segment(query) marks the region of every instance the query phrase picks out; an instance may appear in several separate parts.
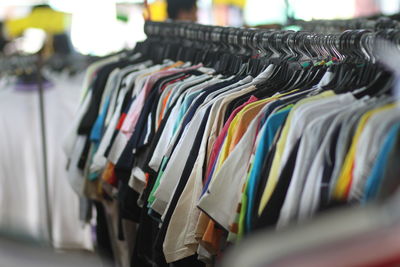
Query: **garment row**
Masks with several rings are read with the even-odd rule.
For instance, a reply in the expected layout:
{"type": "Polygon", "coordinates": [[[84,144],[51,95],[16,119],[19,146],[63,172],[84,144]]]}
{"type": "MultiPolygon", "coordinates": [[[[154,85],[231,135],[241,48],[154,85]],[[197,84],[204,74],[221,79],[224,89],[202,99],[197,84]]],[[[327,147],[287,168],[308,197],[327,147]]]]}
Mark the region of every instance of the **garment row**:
{"type": "MultiPolygon", "coordinates": [[[[70,160],[68,168],[71,185],[80,196],[102,203],[115,202],[119,209],[113,216],[116,223],[107,227],[117,229],[111,240],[135,240],[122,250],[134,251],[125,261],[135,266],[163,266],[168,263],[193,264],[212,263],[225,248],[255,230],[270,227],[282,228],[294,223],[308,219],[320,211],[348,203],[363,203],[387,195],[388,186],[398,185],[390,177],[389,161],[394,152],[400,125],[400,115],[397,104],[389,94],[380,93],[379,88],[358,87],[355,83],[345,90],[333,90],[329,88],[337,77],[329,66],[343,63],[323,61],[319,63],[320,72],[312,86],[293,88],[276,83],[276,75],[283,70],[280,66],[270,63],[255,77],[242,74],[225,76],[201,65],[166,60],[161,64],[156,64],[140,55],[128,56],[113,56],[95,63],[88,68],[80,108],[64,148],[70,160]],[[136,237],[128,235],[122,224],[127,220],[138,224],[136,237]]],[[[299,64],[303,71],[316,66],[299,64]]]]}

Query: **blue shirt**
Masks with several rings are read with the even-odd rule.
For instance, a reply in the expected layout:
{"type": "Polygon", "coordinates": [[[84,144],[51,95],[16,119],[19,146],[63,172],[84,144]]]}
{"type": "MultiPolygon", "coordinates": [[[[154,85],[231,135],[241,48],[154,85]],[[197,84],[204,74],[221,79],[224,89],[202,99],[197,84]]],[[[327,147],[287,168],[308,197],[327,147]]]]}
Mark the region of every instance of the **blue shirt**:
{"type": "Polygon", "coordinates": [[[104,124],[106,116],[110,102],[110,97],[108,97],[99,116],[97,118],[94,125],[93,125],[90,136],[90,140],[95,143],[98,144],[100,141],[103,134],[104,124]]]}
{"type": "Polygon", "coordinates": [[[246,219],[246,230],[247,232],[251,231],[252,226],[251,219],[253,215],[252,211],[254,207],[254,198],[256,191],[256,186],[260,177],[260,175],[265,157],[272,144],[276,134],[278,130],[284,123],[291,109],[291,107],[280,111],[268,117],[266,124],[261,133],[260,131],[261,137],[260,142],[256,150],[255,156],[253,164],[248,181],[246,194],[248,198],[247,206],[246,219]]]}
{"type": "Polygon", "coordinates": [[[395,143],[397,135],[400,129],[400,122],[392,126],[386,137],[374,164],[365,186],[365,192],[363,200],[364,203],[376,197],[376,196],[379,191],[388,158],[391,150],[395,143]]]}
{"type": "Polygon", "coordinates": [[[202,93],[202,91],[200,90],[195,92],[194,92],[186,96],[179,110],[178,114],[173,130],[174,134],[178,129],[180,124],[184,116],[188,110],[193,101],[196,97],[202,93]]]}

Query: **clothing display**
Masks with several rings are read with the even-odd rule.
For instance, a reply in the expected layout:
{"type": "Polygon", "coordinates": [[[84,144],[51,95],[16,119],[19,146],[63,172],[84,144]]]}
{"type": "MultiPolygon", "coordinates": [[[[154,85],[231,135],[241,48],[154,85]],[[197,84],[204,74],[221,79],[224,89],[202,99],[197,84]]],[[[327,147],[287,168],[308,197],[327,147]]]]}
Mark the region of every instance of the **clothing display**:
{"type": "Polygon", "coordinates": [[[400,126],[398,103],[392,92],[394,76],[375,61],[373,48],[366,43],[379,36],[390,41],[393,36],[390,31],[349,31],[336,35],[287,31],[264,31],[204,26],[195,24],[146,22],[145,29],[148,38],[131,52],[109,57],[95,63],[87,70],[80,107],[64,145],[64,149],[69,159],[69,181],[76,194],[96,204],[98,222],[109,221],[96,233],[101,236],[97,246],[106,249],[120,266],[203,266],[215,263],[224,253],[225,249],[253,232],[271,228],[282,229],[311,219],[321,212],[338,206],[362,204],[387,197],[388,185],[394,191],[399,185],[392,177],[395,164],[390,163],[396,150],[400,126]],[[134,222],[136,229],[133,234],[124,225],[134,222]],[[108,213],[110,205],[117,208],[108,213]],[[353,46],[345,46],[351,41],[353,46]]]}

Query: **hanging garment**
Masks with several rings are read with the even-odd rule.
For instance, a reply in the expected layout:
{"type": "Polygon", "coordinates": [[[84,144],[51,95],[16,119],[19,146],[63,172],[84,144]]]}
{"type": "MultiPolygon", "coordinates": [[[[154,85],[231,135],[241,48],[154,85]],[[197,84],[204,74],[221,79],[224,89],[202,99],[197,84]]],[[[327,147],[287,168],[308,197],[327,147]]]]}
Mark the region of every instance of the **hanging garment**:
{"type": "Polygon", "coordinates": [[[148,21],[146,29],[150,37],[128,56],[123,54],[92,65],[88,71],[82,101],[66,146],[66,151],[71,163],[69,167],[71,185],[79,195],[97,201],[96,207],[99,211],[111,205],[119,210],[105,214],[107,223],[99,216],[98,222],[110,236],[110,240],[100,239],[101,247],[119,247],[112,253],[121,265],[144,266],[201,266],[215,262],[231,244],[238,243],[254,232],[267,228],[279,230],[310,219],[333,207],[358,203],[389,195],[388,185],[398,186],[393,179],[393,158],[399,117],[393,110],[397,103],[389,90],[393,85],[392,75],[384,70],[356,46],[346,49],[319,40],[328,40],[342,44],[350,37],[358,39],[364,50],[362,34],[374,39],[374,34],[369,32],[351,31],[334,37],[310,33],[280,32],[288,38],[294,38],[296,42],[282,41],[279,32],[265,32],[262,41],[275,41],[279,49],[254,40],[256,48],[243,46],[237,55],[220,40],[213,28],[199,28],[216,36],[212,46],[194,34],[195,29],[188,25],[188,30],[193,31],[192,39],[186,40],[185,31],[178,35],[180,24],[159,24],[148,21]],[[127,221],[139,224],[135,238],[125,227],[127,221]],[[310,44],[307,53],[297,46],[308,38],[319,45],[310,44]],[[133,254],[128,254],[130,238],[136,239],[133,254]],[[162,26],[173,36],[160,36],[162,26]]]}

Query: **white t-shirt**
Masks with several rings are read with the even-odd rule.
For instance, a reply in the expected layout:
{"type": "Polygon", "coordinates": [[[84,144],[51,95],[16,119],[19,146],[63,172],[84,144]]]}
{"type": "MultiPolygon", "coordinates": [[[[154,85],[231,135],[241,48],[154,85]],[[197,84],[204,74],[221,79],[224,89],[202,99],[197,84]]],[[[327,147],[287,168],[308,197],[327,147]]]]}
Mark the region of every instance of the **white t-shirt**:
{"type": "Polygon", "coordinates": [[[265,111],[271,103],[267,103],[251,122],[243,136],[223,163],[220,169],[215,174],[209,185],[207,192],[199,200],[198,205],[201,209],[220,225],[229,231],[229,226],[235,220],[237,206],[240,200],[242,188],[247,176],[246,176],[258,127],[260,122],[260,118],[264,115],[265,111]]]}
{"type": "MultiPolygon", "coordinates": [[[[152,157],[149,163],[149,167],[156,171],[158,171],[162,161],[164,155],[166,155],[169,148],[173,144],[179,129],[175,132],[174,136],[173,129],[178,115],[179,109],[181,104],[184,100],[185,95],[183,93],[178,99],[177,103],[171,112],[170,117],[169,117],[163,132],[158,142],[152,157]]],[[[210,80],[212,81],[207,81],[195,86],[195,89],[191,88],[188,90],[200,90],[204,88],[217,82],[216,80],[210,80]]],[[[194,84],[198,83],[198,80],[188,82],[186,86],[190,86],[194,84]]]]}
{"type": "Polygon", "coordinates": [[[207,146],[209,135],[215,120],[221,111],[222,102],[229,98],[233,99],[249,92],[255,90],[255,86],[237,91],[240,86],[251,81],[250,76],[233,85],[232,89],[218,96],[214,104],[211,109],[200,147],[198,155],[187,183],[179,199],[170,221],[164,241],[163,246],[163,251],[166,258],[167,262],[173,262],[195,254],[198,248],[198,241],[196,238],[196,227],[200,212],[197,206],[198,199],[200,198],[203,187],[203,166],[206,159],[207,146]],[[239,86],[238,88],[234,87],[239,86]]]}
{"type": "Polygon", "coordinates": [[[351,185],[349,197],[351,200],[360,201],[363,196],[365,183],[372,169],[375,160],[386,135],[394,123],[400,120],[400,114],[397,113],[395,109],[390,109],[388,110],[384,110],[375,114],[368,120],[358,141],[356,149],[357,152],[354,160],[353,179],[351,185]]]}
{"type": "MultiPolygon", "coordinates": [[[[346,118],[361,108],[365,107],[365,101],[361,100],[352,104],[350,107],[343,110],[335,117],[333,121],[329,122],[330,124],[323,140],[313,160],[312,164],[309,169],[302,194],[300,202],[300,212],[299,218],[301,219],[310,216],[315,213],[318,207],[320,201],[320,197],[322,184],[322,177],[324,169],[323,164],[332,141],[331,137],[335,130],[343,123],[346,118]]],[[[329,187],[329,184],[325,184],[324,186],[329,187]]]]}
{"type": "Polygon", "coordinates": [[[278,224],[278,228],[287,225],[297,215],[298,207],[307,172],[309,167],[312,163],[312,161],[318,147],[315,143],[319,143],[313,134],[316,130],[313,126],[313,122],[316,122],[315,127],[318,127],[318,122],[323,122],[324,119],[330,118],[345,106],[355,101],[354,96],[350,93],[341,95],[337,95],[306,103],[298,108],[293,115],[283,156],[282,158],[281,171],[285,165],[290,152],[297,141],[303,135],[297,155],[296,163],[292,179],[290,183],[286,197],[280,213],[278,224]],[[320,116],[322,114],[326,114],[326,118],[320,116]],[[334,113],[330,114],[333,110],[334,113]]]}

